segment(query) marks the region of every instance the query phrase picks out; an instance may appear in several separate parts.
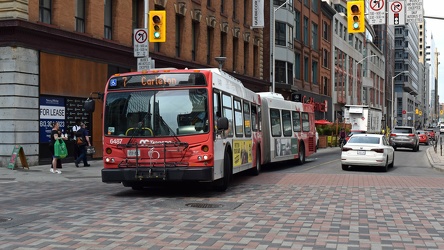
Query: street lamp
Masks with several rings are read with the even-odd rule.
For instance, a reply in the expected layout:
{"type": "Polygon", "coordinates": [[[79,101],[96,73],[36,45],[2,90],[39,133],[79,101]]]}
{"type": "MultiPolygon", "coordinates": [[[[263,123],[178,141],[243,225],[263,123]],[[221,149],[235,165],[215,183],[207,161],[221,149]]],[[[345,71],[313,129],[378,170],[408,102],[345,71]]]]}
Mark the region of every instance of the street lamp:
{"type": "Polygon", "coordinates": [[[394,106],[395,102],[394,97],[394,79],[400,75],[405,73],[409,73],[409,71],[403,71],[397,74],[398,75],[393,76],[391,80],[392,86],[392,98],[391,113],[392,117],[391,118],[392,122],[391,125],[392,127],[391,128],[393,131],[394,125],[394,106]]]}
{"type": "MultiPolygon", "coordinates": [[[[291,0],[288,0],[278,7],[274,7],[272,25],[273,29],[272,34],[272,72],[273,72],[272,77],[272,93],[276,92],[275,91],[275,32],[276,34],[275,25],[275,14],[277,10],[281,8],[289,2],[291,0]]],[[[292,37],[291,39],[293,39],[292,37]]]]}

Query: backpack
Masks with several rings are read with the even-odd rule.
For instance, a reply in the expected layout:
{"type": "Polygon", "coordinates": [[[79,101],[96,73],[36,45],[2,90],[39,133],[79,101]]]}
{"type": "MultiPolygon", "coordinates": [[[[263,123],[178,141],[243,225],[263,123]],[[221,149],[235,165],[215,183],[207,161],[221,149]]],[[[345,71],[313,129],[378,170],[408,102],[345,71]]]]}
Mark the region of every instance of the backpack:
{"type": "Polygon", "coordinates": [[[75,133],[76,139],[76,144],[79,146],[86,145],[86,140],[84,136],[84,129],[80,129],[75,133]]]}

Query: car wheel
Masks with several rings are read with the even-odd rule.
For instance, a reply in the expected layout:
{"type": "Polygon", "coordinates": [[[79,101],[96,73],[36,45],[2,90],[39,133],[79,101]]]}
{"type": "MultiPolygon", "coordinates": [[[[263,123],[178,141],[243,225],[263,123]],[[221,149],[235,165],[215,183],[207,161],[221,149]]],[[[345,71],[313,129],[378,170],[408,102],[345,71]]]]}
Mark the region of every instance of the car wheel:
{"type": "Polygon", "coordinates": [[[342,170],[347,171],[348,171],[349,167],[350,166],[346,165],[342,164],[342,170]]]}
{"type": "Polygon", "coordinates": [[[413,148],[413,152],[417,152],[419,148],[419,145],[415,145],[413,148]]]}
{"type": "Polygon", "coordinates": [[[389,164],[389,168],[393,168],[394,166],[394,162],[395,158],[393,157],[395,157],[393,152],[392,162],[389,164]]]}
{"type": "Polygon", "coordinates": [[[382,170],[383,172],[387,172],[388,170],[388,155],[386,161],[384,168],[383,166],[382,170]]]}

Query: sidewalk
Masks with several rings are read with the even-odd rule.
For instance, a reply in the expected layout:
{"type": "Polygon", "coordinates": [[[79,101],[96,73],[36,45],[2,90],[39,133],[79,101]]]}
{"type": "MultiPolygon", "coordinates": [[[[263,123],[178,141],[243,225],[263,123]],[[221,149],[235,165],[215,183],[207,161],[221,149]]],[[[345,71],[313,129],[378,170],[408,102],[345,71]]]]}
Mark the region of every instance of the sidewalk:
{"type": "Polygon", "coordinates": [[[437,148],[436,153],[433,147],[431,147],[427,148],[427,151],[426,151],[428,159],[431,165],[435,168],[442,170],[444,170],[444,148],[443,148],[441,153],[441,150],[440,145],[438,145],[437,148]]]}
{"type": "Polygon", "coordinates": [[[83,167],[81,163],[79,168],[75,167],[75,163],[63,163],[61,171],[62,171],[62,174],[56,174],[50,173],[50,164],[41,165],[37,166],[30,166],[29,169],[26,169],[16,166],[14,170],[10,169],[6,167],[0,167],[0,183],[19,181],[48,182],[53,181],[58,182],[64,180],[71,181],[69,180],[88,178],[96,178],[101,179],[101,170],[103,167],[103,162],[100,158],[100,160],[89,160],[90,167],[83,167]]]}

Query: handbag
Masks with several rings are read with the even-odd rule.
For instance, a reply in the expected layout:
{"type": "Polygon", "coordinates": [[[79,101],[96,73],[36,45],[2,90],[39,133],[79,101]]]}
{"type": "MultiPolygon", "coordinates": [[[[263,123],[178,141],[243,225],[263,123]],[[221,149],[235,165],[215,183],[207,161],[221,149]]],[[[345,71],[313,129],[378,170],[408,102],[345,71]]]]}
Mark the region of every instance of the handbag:
{"type": "Polygon", "coordinates": [[[94,147],[95,146],[86,146],[86,151],[88,155],[92,155],[96,153],[96,151],[94,147]]]}
{"type": "Polygon", "coordinates": [[[61,159],[66,158],[68,154],[68,151],[65,142],[64,143],[63,139],[57,139],[54,145],[54,156],[61,159]]]}

